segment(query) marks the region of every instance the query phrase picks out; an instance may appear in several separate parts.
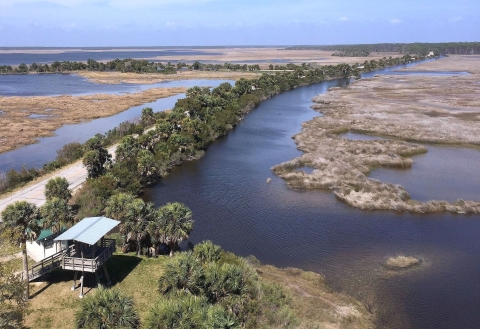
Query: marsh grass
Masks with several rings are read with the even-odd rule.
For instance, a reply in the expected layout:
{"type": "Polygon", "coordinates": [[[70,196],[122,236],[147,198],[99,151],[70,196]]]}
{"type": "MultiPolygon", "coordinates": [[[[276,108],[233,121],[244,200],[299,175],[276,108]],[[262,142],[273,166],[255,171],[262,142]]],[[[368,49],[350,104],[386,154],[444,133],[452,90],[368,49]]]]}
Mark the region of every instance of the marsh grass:
{"type": "Polygon", "coordinates": [[[109,94],[101,94],[81,96],[74,96],[66,95],[49,97],[45,96],[22,97],[18,96],[6,97],[0,97],[0,107],[4,113],[2,117],[3,126],[0,132],[0,153],[25,145],[35,143],[38,137],[52,136],[55,130],[64,125],[78,123],[98,118],[107,117],[121,112],[133,107],[160,99],[186,92],[187,88],[176,87],[174,88],[153,88],[138,93],[117,95],[109,94]],[[41,120],[29,118],[32,113],[41,114],[47,114],[53,111],[56,115],[46,120],[41,120]],[[22,112],[21,109],[29,109],[22,112]]]}
{"type": "Polygon", "coordinates": [[[408,79],[409,84],[399,83],[395,77],[384,77],[359,81],[345,89],[334,90],[325,95],[320,95],[313,99],[315,104],[311,107],[324,114],[302,124],[302,131],[294,136],[297,148],[306,153],[301,156],[273,167],[273,172],[284,179],[290,187],[300,189],[334,189],[337,198],[354,207],[362,209],[376,209],[414,212],[418,213],[437,212],[469,213],[474,214],[480,213],[480,200],[473,201],[459,200],[452,202],[433,200],[426,202],[414,201],[402,186],[383,182],[368,178],[369,173],[376,168],[390,168],[407,169],[413,166],[411,156],[428,152],[427,148],[414,142],[454,145],[479,148],[480,142],[480,118],[478,93],[480,93],[480,84],[474,82],[478,80],[478,76],[440,78],[428,77],[401,77],[402,81],[408,79]],[[349,140],[338,135],[346,132],[353,132],[394,138],[386,140],[349,140]],[[306,164],[316,170],[309,174],[297,170],[306,164]],[[427,115],[435,107],[445,115],[434,117],[427,115]],[[469,120],[462,119],[467,113],[469,120]]]}

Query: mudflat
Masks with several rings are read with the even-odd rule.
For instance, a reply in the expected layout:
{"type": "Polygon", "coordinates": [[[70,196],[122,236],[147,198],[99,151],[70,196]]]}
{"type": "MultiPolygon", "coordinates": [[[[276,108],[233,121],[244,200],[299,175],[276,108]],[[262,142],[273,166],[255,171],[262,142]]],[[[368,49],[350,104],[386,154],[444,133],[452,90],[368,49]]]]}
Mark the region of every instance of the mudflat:
{"type": "Polygon", "coordinates": [[[440,71],[471,71],[472,75],[450,76],[383,76],[357,81],[345,89],[336,89],[315,98],[313,108],[325,115],[304,123],[301,132],[294,137],[298,148],[306,153],[301,156],[274,167],[275,173],[284,178],[291,187],[334,189],[337,198],[352,206],[364,209],[382,209],[417,212],[447,211],[457,213],[480,213],[480,200],[460,200],[453,202],[433,200],[426,202],[412,200],[406,190],[400,185],[391,184],[368,178],[369,171],[378,167],[409,168],[412,164],[411,155],[427,152],[427,148],[417,143],[432,143],[480,148],[480,82],[480,62],[468,56],[453,56],[413,67],[415,71],[429,70],[440,71]],[[348,131],[395,138],[386,140],[349,140],[338,135],[348,131]],[[311,174],[296,170],[304,166],[315,168],[311,174]]]}
{"type": "Polygon", "coordinates": [[[254,79],[259,77],[262,73],[256,72],[226,71],[180,71],[176,74],[162,74],[148,73],[144,74],[113,72],[87,71],[79,71],[74,73],[84,77],[95,83],[114,84],[126,83],[143,84],[151,84],[161,82],[176,80],[210,79],[214,79],[237,80],[241,78],[250,79],[254,79]]]}
{"type": "Polygon", "coordinates": [[[126,110],[131,107],[154,101],[158,99],[167,97],[186,92],[186,88],[182,87],[174,88],[154,88],[138,93],[117,95],[107,94],[99,94],[84,96],[74,96],[66,95],[51,97],[45,96],[23,97],[0,97],[0,143],[0,153],[22,146],[34,143],[38,137],[44,137],[53,135],[54,131],[63,125],[77,123],[97,118],[106,117],[126,110]]]}

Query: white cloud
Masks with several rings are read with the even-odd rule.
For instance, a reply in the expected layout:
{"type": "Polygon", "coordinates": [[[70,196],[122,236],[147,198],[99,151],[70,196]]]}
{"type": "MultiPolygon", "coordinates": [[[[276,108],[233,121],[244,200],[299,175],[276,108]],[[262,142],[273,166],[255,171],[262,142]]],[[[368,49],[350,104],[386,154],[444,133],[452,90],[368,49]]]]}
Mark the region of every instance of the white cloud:
{"type": "Polygon", "coordinates": [[[343,21],[349,21],[348,17],[342,16],[344,17],[342,17],[338,20],[343,21]]]}
{"type": "Polygon", "coordinates": [[[390,23],[393,24],[398,24],[402,22],[400,19],[394,18],[392,19],[390,19],[390,23]]]}
{"type": "Polygon", "coordinates": [[[463,18],[462,16],[455,16],[457,17],[453,17],[449,19],[449,22],[458,22],[464,19],[463,18]]]}

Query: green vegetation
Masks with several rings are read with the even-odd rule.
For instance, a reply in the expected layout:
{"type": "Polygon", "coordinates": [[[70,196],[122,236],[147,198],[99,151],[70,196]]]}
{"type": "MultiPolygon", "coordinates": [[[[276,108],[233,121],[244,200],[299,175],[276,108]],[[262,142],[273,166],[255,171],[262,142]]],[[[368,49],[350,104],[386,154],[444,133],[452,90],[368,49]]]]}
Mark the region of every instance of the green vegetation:
{"type": "MultiPolygon", "coordinates": [[[[129,318],[131,325],[123,327],[139,328],[139,318],[142,328],[182,329],[219,328],[318,328],[330,327],[341,328],[373,328],[372,317],[362,304],[346,296],[331,292],[321,275],[292,268],[280,269],[270,266],[261,266],[254,256],[246,259],[234,255],[207,241],[195,246],[193,250],[181,253],[172,258],[139,258],[126,255],[117,255],[107,264],[117,285],[111,290],[99,289],[83,300],[75,299],[74,304],[66,298],[64,302],[76,315],[77,328],[122,327],[118,321],[122,318],[124,325],[129,318]],[[127,310],[123,315],[118,312],[119,307],[127,310]]],[[[51,317],[51,327],[68,327],[72,325],[55,315],[67,311],[66,307],[52,301],[52,295],[69,288],[69,282],[65,281],[46,287],[33,303],[38,308],[31,318],[51,317]]]]}
{"type": "Polygon", "coordinates": [[[6,269],[4,265],[0,261],[0,328],[11,329],[22,328],[23,326],[26,308],[28,299],[26,299],[24,293],[25,289],[25,285],[20,277],[15,275],[6,269]]]}
{"type": "MultiPolygon", "coordinates": [[[[91,148],[92,141],[89,140],[83,144],[75,142],[64,145],[61,149],[57,150],[57,159],[46,164],[41,169],[33,168],[28,168],[25,166],[18,170],[12,169],[6,172],[0,172],[0,194],[11,191],[46,174],[53,172],[58,169],[74,162],[81,158],[91,148]]],[[[100,139],[102,147],[106,147],[115,143],[125,136],[135,134],[142,133],[144,129],[143,123],[138,123],[124,122],[117,127],[109,131],[103,135],[98,134],[93,138],[97,143],[100,139]]]]}
{"type": "Polygon", "coordinates": [[[70,199],[72,195],[69,186],[68,180],[62,177],[55,177],[57,178],[53,178],[48,181],[45,187],[45,195],[47,200],[50,200],[54,198],[58,198],[64,200],[66,200],[70,199]]]}
{"type": "MultiPolygon", "coordinates": [[[[35,205],[24,201],[18,201],[7,206],[1,215],[3,221],[1,224],[1,238],[9,242],[13,245],[20,245],[22,250],[23,264],[23,279],[28,283],[28,262],[26,246],[26,242],[33,240],[38,236],[41,230],[41,227],[39,223],[39,211],[35,205]]],[[[29,285],[25,283],[25,299],[29,299],[29,285]]]]}
{"type": "Polygon", "coordinates": [[[348,50],[342,49],[332,53],[332,56],[345,57],[366,57],[370,56],[370,52],[367,50],[360,50],[346,49],[348,50]]]}
{"type": "Polygon", "coordinates": [[[129,73],[140,73],[176,74],[180,70],[191,70],[214,71],[224,70],[237,71],[257,71],[261,69],[258,64],[249,65],[245,64],[233,64],[229,63],[221,64],[205,64],[197,61],[190,65],[180,62],[174,65],[173,63],[150,62],[146,60],[138,60],[128,58],[124,59],[117,59],[103,63],[89,58],[86,63],[82,62],[69,61],[57,62],[47,64],[33,63],[29,65],[23,63],[16,67],[8,65],[0,66],[0,74],[16,74],[39,73],[59,73],[80,71],[84,70],[93,71],[103,71],[129,73]]]}
{"type": "MultiPolygon", "coordinates": [[[[274,66],[275,70],[289,70],[289,72],[276,72],[272,74],[265,73],[257,79],[239,79],[233,87],[226,82],[214,89],[194,87],[187,91],[187,97],[178,101],[171,113],[154,113],[149,108],[142,110],[142,121],[138,123],[125,122],[103,135],[99,134],[83,144],[75,143],[68,144],[57,151],[58,156],[55,160],[46,164],[40,169],[23,167],[18,171],[13,169],[5,173],[0,173],[0,193],[8,192],[43,175],[51,172],[84,156],[84,163],[88,169],[90,177],[94,178],[106,173],[117,182],[114,188],[134,194],[141,193],[141,187],[155,183],[173,167],[187,161],[201,157],[207,147],[212,141],[228,132],[252,109],[262,101],[284,91],[303,85],[311,84],[338,77],[359,76],[361,72],[368,72],[383,68],[422,60],[424,57],[413,57],[407,54],[401,57],[367,61],[361,64],[348,65],[346,64],[319,66],[313,63],[298,65],[289,63],[284,66],[274,66]],[[106,147],[120,141],[119,156],[113,165],[105,152],[106,147]],[[156,122],[155,129],[144,133],[144,127],[156,122]],[[136,140],[132,134],[140,135],[136,140]]],[[[98,197],[93,208],[98,209],[98,201],[98,197]]],[[[199,69],[205,68],[200,64],[199,69]]]]}
{"type": "Polygon", "coordinates": [[[114,329],[118,328],[127,329],[133,329],[140,328],[140,318],[134,307],[133,299],[125,295],[117,289],[107,289],[100,288],[93,296],[88,296],[82,301],[81,306],[75,316],[76,327],[80,329],[92,329],[96,328],[109,329],[114,329]]]}

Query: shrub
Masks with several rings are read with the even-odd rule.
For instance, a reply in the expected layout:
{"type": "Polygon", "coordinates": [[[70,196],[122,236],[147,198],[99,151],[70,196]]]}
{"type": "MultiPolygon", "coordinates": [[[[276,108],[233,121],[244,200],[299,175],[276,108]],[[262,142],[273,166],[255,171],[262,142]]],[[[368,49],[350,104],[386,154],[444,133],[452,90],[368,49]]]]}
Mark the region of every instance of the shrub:
{"type": "Polygon", "coordinates": [[[69,188],[69,183],[66,178],[62,177],[56,177],[51,179],[50,179],[47,183],[45,187],[45,195],[47,200],[51,200],[52,198],[56,197],[63,200],[67,200],[71,198],[72,194],[71,195],[71,190],[69,188]]]}
{"type": "Polygon", "coordinates": [[[81,306],[75,316],[76,327],[80,329],[85,327],[90,329],[97,328],[111,329],[122,328],[140,328],[140,319],[138,314],[134,307],[133,298],[125,295],[116,289],[105,289],[101,288],[92,296],[88,296],[82,301],[81,306]]]}

